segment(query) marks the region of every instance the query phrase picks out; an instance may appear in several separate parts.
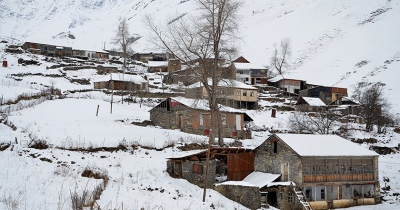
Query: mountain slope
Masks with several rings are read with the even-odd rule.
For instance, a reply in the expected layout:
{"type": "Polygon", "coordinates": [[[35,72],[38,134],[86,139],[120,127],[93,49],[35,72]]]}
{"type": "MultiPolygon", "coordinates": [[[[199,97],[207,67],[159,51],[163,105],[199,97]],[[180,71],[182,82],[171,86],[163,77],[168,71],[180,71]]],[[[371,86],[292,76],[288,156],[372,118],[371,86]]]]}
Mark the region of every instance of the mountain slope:
{"type": "MultiPolygon", "coordinates": [[[[342,0],[336,1],[307,0],[303,1],[289,0],[280,1],[276,0],[269,1],[247,0],[243,2],[240,14],[239,23],[241,54],[252,62],[268,65],[275,44],[284,38],[291,38],[293,55],[291,59],[292,65],[288,73],[292,77],[304,79],[311,83],[347,87],[351,90],[351,86],[360,81],[382,82],[387,84],[387,94],[391,96],[400,92],[396,79],[400,74],[396,71],[400,66],[400,27],[400,0],[386,1],[361,0],[349,1],[342,0]]],[[[148,43],[148,32],[142,21],[144,15],[148,14],[163,22],[168,17],[185,14],[191,14],[195,11],[195,1],[171,0],[86,0],[52,1],[40,0],[20,1],[2,0],[0,4],[0,37],[12,37],[21,41],[58,42],[79,48],[101,49],[105,44],[105,48],[114,48],[110,43],[121,18],[127,17],[131,31],[144,37],[134,46],[137,51],[154,51],[148,43]],[[76,39],[64,39],[63,34],[67,32],[71,33],[76,39]]],[[[395,111],[400,113],[400,97],[391,97],[391,102],[395,111]]]]}

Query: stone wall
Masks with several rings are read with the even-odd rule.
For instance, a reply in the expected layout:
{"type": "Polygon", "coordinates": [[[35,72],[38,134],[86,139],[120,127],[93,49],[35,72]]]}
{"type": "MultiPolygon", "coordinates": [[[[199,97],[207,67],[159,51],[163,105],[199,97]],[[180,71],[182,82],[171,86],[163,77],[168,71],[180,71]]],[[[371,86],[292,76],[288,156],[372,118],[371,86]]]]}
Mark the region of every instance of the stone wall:
{"type": "MultiPolygon", "coordinates": [[[[185,109],[170,111],[165,110],[167,109],[161,108],[155,108],[150,111],[150,119],[154,124],[163,128],[170,129],[180,129],[184,132],[193,134],[204,135],[204,131],[207,129],[210,129],[210,125],[199,125],[199,115],[208,111],[195,110],[191,109],[185,109]],[[181,129],[178,127],[178,121],[179,115],[183,115],[183,120],[181,129]]],[[[229,137],[233,137],[233,132],[236,132],[238,138],[243,138],[248,137],[246,131],[241,130],[237,131],[235,122],[236,118],[236,114],[230,113],[223,113],[226,114],[226,125],[223,125],[224,130],[222,135],[224,138],[229,137]]]]}
{"type": "Polygon", "coordinates": [[[150,110],[150,120],[156,125],[166,129],[176,129],[177,127],[176,116],[175,112],[172,112],[161,109],[153,108],[155,109],[150,110]]]}
{"type": "MultiPolygon", "coordinates": [[[[174,170],[174,165],[173,161],[169,160],[167,162],[167,168],[166,170],[168,174],[172,177],[177,178],[181,178],[185,179],[191,183],[200,186],[198,187],[203,187],[205,178],[206,161],[188,161],[188,160],[181,162],[181,170],[176,168],[174,170]],[[194,166],[195,164],[197,167],[201,167],[201,173],[196,172],[193,170],[194,166]],[[178,176],[174,171],[179,171],[183,171],[182,172],[181,176],[178,176]]],[[[216,161],[214,160],[210,160],[208,174],[207,188],[213,188],[214,186],[216,174],[216,161]]]]}
{"type": "Polygon", "coordinates": [[[268,139],[257,148],[255,154],[255,165],[256,171],[277,174],[282,174],[281,181],[287,181],[289,180],[295,182],[298,186],[302,186],[302,165],[300,157],[288,146],[283,142],[277,139],[273,139],[273,136],[268,139]],[[288,166],[288,180],[285,180],[282,173],[284,164],[288,166]],[[273,144],[271,140],[277,140],[277,153],[274,153],[273,148],[273,144]]]}
{"type": "Polygon", "coordinates": [[[258,187],[252,186],[227,185],[219,185],[214,187],[214,189],[229,199],[239,203],[253,210],[259,209],[261,206],[261,197],[260,192],[258,187]]]}
{"type": "MultiPolygon", "coordinates": [[[[204,183],[205,177],[206,161],[186,161],[182,162],[182,177],[191,183],[195,184],[201,187],[204,187],[204,183]],[[202,173],[200,174],[194,172],[193,170],[193,166],[194,164],[199,165],[202,167],[202,173]]],[[[209,164],[208,175],[207,188],[213,188],[214,182],[215,184],[216,170],[216,161],[214,160],[210,160],[209,164]]]]}

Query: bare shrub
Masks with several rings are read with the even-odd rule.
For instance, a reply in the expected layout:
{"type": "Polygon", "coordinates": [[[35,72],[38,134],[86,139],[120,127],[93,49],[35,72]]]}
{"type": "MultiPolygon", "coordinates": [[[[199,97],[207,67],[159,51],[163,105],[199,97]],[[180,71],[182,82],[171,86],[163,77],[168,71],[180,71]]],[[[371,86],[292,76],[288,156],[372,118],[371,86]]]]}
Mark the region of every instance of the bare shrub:
{"type": "Polygon", "coordinates": [[[40,149],[40,150],[49,148],[49,144],[48,146],[47,141],[43,140],[32,140],[28,146],[29,148],[40,149]]]}
{"type": "Polygon", "coordinates": [[[10,147],[11,144],[10,143],[6,143],[2,142],[4,143],[0,143],[0,151],[4,151],[5,150],[9,147],[10,147]]]}
{"type": "Polygon", "coordinates": [[[19,205],[21,204],[20,199],[23,193],[21,192],[23,191],[19,191],[17,195],[12,195],[9,191],[8,195],[4,194],[3,197],[0,198],[0,202],[1,202],[7,207],[6,209],[14,210],[18,209],[19,205]]]}
{"type": "Polygon", "coordinates": [[[71,173],[71,169],[67,166],[60,165],[55,169],[54,174],[59,175],[64,177],[68,177],[71,173]]]}

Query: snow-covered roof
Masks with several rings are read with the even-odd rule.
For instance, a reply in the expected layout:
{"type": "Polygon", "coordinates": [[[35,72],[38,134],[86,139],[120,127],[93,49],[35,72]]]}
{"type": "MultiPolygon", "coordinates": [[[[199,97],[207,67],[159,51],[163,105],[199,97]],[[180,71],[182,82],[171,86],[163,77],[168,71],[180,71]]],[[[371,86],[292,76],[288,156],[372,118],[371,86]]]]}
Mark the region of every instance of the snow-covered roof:
{"type": "Polygon", "coordinates": [[[251,63],[247,63],[233,62],[233,64],[238,71],[238,69],[243,70],[259,69],[263,69],[265,70],[269,69],[259,64],[251,63]]]}
{"type": "Polygon", "coordinates": [[[288,75],[282,76],[283,75],[279,75],[275,77],[268,80],[268,82],[277,82],[284,79],[287,80],[296,80],[303,81],[303,80],[296,77],[296,75],[295,73],[293,77],[293,75],[289,77],[288,75]]]}
{"type": "MultiPolygon", "coordinates": [[[[178,102],[184,105],[194,109],[205,110],[209,110],[208,100],[200,99],[190,99],[183,97],[171,97],[171,100],[178,102]]],[[[246,115],[248,114],[244,111],[238,110],[227,106],[221,105],[219,103],[219,109],[221,112],[238,113],[243,113],[246,115]]]]}
{"type": "MultiPolygon", "coordinates": [[[[249,89],[256,90],[258,89],[250,85],[248,85],[242,82],[236,80],[222,79],[218,81],[218,87],[232,87],[244,89],[249,89]]],[[[202,82],[198,82],[191,85],[187,86],[187,88],[196,88],[201,87],[203,86],[202,82]]],[[[208,80],[208,84],[211,85],[212,85],[212,81],[210,77],[208,80]]]]}
{"type": "Polygon", "coordinates": [[[270,184],[278,178],[279,178],[280,174],[274,174],[259,172],[252,172],[241,181],[229,181],[217,184],[215,185],[230,185],[249,186],[257,187],[261,188],[270,184]]]}
{"type": "Polygon", "coordinates": [[[138,75],[134,75],[117,73],[110,73],[112,74],[103,77],[99,79],[94,80],[94,82],[110,81],[111,79],[114,81],[123,81],[132,82],[138,84],[147,82],[144,78],[138,75]]]}
{"type": "Polygon", "coordinates": [[[302,98],[305,102],[311,106],[326,106],[326,105],[320,98],[308,97],[302,97],[302,98]]]}
{"type": "Polygon", "coordinates": [[[275,135],[284,142],[290,147],[297,153],[301,156],[377,156],[378,154],[350,141],[340,137],[336,135],[324,135],[302,134],[273,134],[275,135]]]}
{"type": "Polygon", "coordinates": [[[148,61],[148,67],[155,67],[168,66],[168,61],[148,61]]]}

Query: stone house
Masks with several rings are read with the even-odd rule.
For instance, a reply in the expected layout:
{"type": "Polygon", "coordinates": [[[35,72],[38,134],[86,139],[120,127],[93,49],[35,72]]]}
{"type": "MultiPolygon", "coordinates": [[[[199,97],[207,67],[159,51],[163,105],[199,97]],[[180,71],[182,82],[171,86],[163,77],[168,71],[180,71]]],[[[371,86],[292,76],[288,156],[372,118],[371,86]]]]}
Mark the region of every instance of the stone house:
{"type": "MultiPolygon", "coordinates": [[[[197,99],[189,99],[182,97],[175,97],[171,98],[168,98],[150,110],[150,119],[155,125],[160,126],[166,129],[179,129],[184,132],[201,135],[209,135],[211,127],[211,118],[210,111],[207,100],[197,99]]],[[[220,105],[220,110],[222,121],[223,130],[222,133],[222,137],[228,137],[244,139],[251,138],[251,130],[247,128],[248,124],[254,120],[243,111],[237,110],[226,106],[220,105]]]]}
{"type": "Polygon", "coordinates": [[[296,111],[305,112],[323,112],[327,110],[327,106],[326,105],[322,100],[318,98],[308,97],[299,97],[295,105],[296,106],[295,109],[296,111]]]}
{"type": "MultiPolygon", "coordinates": [[[[221,79],[218,83],[218,96],[217,94],[218,103],[231,107],[239,109],[245,108],[248,109],[256,109],[258,104],[258,89],[250,85],[234,80],[225,79],[221,79]]],[[[208,97],[207,93],[205,88],[201,82],[198,82],[188,86],[185,91],[185,95],[187,98],[200,99],[207,99],[208,97]]],[[[213,85],[210,79],[209,81],[209,85],[213,85]]]]}
{"type": "Polygon", "coordinates": [[[99,89],[120,90],[126,90],[131,91],[144,90],[148,90],[148,82],[142,77],[138,75],[122,74],[116,73],[112,73],[108,75],[94,81],[94,89],[99,89]]]}
{"type": "MultiPolygon", "coordinates": [[[[210,151],[210,159],[208,172],[207,187],[212,189],[215,183],[223,181],[236,181],[241,180],[254,171],[254,153],[249,149],[234,147],[212,147],[210,151]]],[[[207,150],[191,152],[184,155],[175,157],[169,157],[167,163],[167,171],[170,176],[176,178],[182,178],[187,180],[192,183],[202,187],[204,186],[206,164],[207,150]]]]}
{"type": "Polygon", "coordinates": [[[282,198],[278,195],[267,197],[270,199],[278,200],[283,199],[277,207],[281,209],[301,209],[302,202],[299,202],[300,197],[305,198],[309,203],[313,209],[321,209],[342,208],[359,205],[363,205],[376,204],[380,202],[380,188],[378,176],[378,154],[340,137],[335,135],[288,134],[273,134],[259,146],[255,150],[255,170],[266,173],[281,174],[281,181],[292,181],[295,185],[293,192],[301,191],[302,192],[298,199],[286,199],[282,198]]]}

